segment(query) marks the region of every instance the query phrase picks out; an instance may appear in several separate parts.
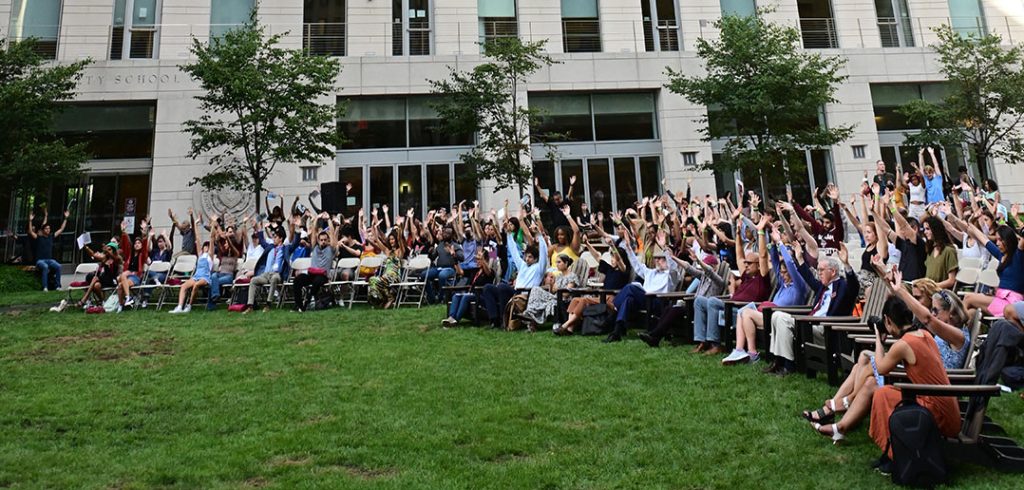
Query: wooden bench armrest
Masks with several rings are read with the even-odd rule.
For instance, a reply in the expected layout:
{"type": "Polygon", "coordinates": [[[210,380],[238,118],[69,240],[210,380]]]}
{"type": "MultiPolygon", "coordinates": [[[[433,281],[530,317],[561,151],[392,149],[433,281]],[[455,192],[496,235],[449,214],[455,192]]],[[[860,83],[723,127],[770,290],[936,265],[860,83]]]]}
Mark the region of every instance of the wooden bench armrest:
{"type": "Polygon", "coordinates": [[[930,385],[907,383],[897,383],[893,386],[898,389],[903,393],[904,397],[911,396],[953,396],[957,397],[970,396],[982,396],[987,397],[998,396],[1002,393],[1000,387],[996,385],[930,385]]]}
{"type": "Polygon", "coordinates": [[[794,315],[794,321],[798,322],[815,323],[823,323],[827,322],[831,324],[840,323],[850,323],[859,322],[861,318],[850,316],[817,317],[808,315],[794,315]]]}

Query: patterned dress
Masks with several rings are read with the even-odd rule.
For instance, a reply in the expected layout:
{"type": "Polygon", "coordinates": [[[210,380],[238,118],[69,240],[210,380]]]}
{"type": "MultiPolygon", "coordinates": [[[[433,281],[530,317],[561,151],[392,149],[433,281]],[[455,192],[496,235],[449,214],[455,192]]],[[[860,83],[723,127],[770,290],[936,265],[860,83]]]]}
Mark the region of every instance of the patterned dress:
{"type": "Polygon", "coordinates": [[[390,286],[400,280],[401,259],[393,255],[389,255],[384,261],[381,267],[381,274],[370,278],[368,282],[368,301],[372,306],[382,307],[394,301],[395,297],[395,293],[390,286]]]}
{"type": "MultiPolygon", "coordinates": [[[[552,315],[557,304],[557,295],[539,286],[531,289],[526,309],[523,315],[539,325],[545,323],[547,316],[552,315]]],[[[554,285],[553,291],[557,291],[565,288],[570,284],[580,284],[575,274],[571,272],[567,272],[566,274],[556,277],[554,285]]]]}

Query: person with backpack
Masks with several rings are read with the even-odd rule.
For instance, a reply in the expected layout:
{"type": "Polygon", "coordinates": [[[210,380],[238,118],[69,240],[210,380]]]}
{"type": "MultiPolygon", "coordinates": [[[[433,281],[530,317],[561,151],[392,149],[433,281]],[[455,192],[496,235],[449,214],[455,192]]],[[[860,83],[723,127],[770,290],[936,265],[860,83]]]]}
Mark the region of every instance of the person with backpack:
{"type": "MultiPolygon", "coordinates": [[[[884,332],[880,327],[875,329],[875,367],[878,375],[885,376],[902,363],[911,384],[950,385],[937,344],[928,330],[915,327],[913,323],[914,314],[902,299],[894,296],[887,299],[883,307],[883,318],[884,332]],[[886,353],[884,346],[887,336],[899,338],[886,353]]],[[[871,419],[869,434],[875,442],[884,452],[876,465],[885,473],[893,460],[890,445],[890,416],[901,402],[902,394],[893,386],[883,386],[874,392],[871,403],[871,419]]],[[[953,397],[919,396],[916,403],[929,411],[937,427],[943,436],[954,437],[960,429],[961,421],[957,401],[953,397]]],[[[902,284],[902,275],[896,270],[891,279],[895,288],[902,284]]],[[[832,437],[834,441],[842,439],[842,434],[833,423],[832,437]]]]}

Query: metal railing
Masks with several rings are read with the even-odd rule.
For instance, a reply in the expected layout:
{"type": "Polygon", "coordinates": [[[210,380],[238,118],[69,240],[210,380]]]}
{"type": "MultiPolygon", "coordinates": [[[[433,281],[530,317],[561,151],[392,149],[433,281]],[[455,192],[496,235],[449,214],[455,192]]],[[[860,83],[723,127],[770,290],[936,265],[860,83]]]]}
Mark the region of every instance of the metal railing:
{"type": "MultiPolygon", "coordinates": [[[[379,56],[462,55],[479,53],[481,42],[513,36],[529,42],[548,40],[547,49],[553,52],[583,53],[590,52],[676,52],[684,50],[699,38],[715,39],[719,34],[712,19],[685,19],[653,26],[650,22],[589,19],[555,19],[549,21],[481,20],[470,22],[428,22],[424,19],[411,19],[408,24],[386,22],[378,24],[308,23],[264,25],[268,34],[281,34],[286,47],[302,48],[313,54],[336,56],[379,56]]],[[[950,25],[963,35],[985,33],[1001,35],[1004,45],[1024,41],[1024,17],[952,18],[944,17],[805,19],[784,19],[779,22],[799,29],[806,49],[837,48],[844,49],[924,47],[937,41],[932,27],[950,25]]],[[[45,58],[74,60],[88,56],[96,60],[139,58],[191,59],[190,47],[194,38],[204,42],[239,25],[161,24],[132,30],[106,25],[65,24],[60,26],[57,36],[40,40],[36,48],[45,58]]],[[[34,32],[47,32],[40,26],[32,26],[34,32]]]]}
{"type": "Polygon", "coordinates": [[[567,53],[586,52],[600,52],[602,47],[600,23],[599,19],[577,19],[562,21],[563,51],[567,53]]]}
{"type": "Polygon", "coordinates": [[[834,49],[839,47],[838,36],[834,19],[830,18],[799,18],[799,26],[804,49],[834,49]]]}
{"type": "Polygon", "coordinates": [[[656,51],[679,51],[680,47],[680,25],[674,20],[659,20],[655,27],[650,19],[643,22],[645,50],[649,52],[656,51]],[[658,42],[657,49],[655,49],[655,36],[658,42]]]}

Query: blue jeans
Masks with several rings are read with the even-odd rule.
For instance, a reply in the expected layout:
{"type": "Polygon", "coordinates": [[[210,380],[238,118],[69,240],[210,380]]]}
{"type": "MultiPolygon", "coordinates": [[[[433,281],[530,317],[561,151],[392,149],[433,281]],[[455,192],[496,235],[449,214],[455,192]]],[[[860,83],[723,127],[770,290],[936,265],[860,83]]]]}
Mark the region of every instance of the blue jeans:
{"type": "Polygon", "coordinates": [[[723,301],[720,298],[699,296],[695,298],[694,307],[694,340],[698,342],[705,342],[718,343],[720,339],[719,319],[724,307],[723,301]]]}
{"type": "Polygon", "coordinates": [[[449,316],[457,321],[462,319],[465,315],[472,302],[476,299],[476,294],[472,293],[458,293],[453,295],[451,304],[449,308],[449,316]]]}
{"type": "Polygon", "coordinates": [[[56,277],[54,289],[59,289],[61,286],[61,266],[56,260],[50,259],[45,259],[41,260],[38,260],[35,265],[41,274],[42,289],[50,289],[49,284],[49,276],[51,272],[55,273],[55,277],[56,277]]]}
{"type": "Polygon", "coordinates": [[[441,291],[441,286],[446,286],[450,284],[455,275],[455,268],[447,267],[441,268],[433,267],[427,270],[426,279],[426,294],[428,302],[432,303],[436,303],[440,301],[441,291]],[[441,283],[435,286],[435,280],[441,283]]]}
{"type": "Polygon", "coordinates": [[[229,273],[222,273],[216,272],[211,274],[209,282],[210,292],[208,299],[208,304],[213,304],[220,296],[220,290],[225,285],[231,284],[234,279],[234,275],[229,273]]]}

